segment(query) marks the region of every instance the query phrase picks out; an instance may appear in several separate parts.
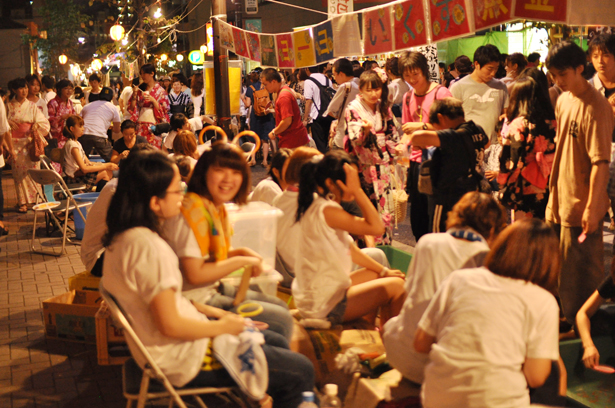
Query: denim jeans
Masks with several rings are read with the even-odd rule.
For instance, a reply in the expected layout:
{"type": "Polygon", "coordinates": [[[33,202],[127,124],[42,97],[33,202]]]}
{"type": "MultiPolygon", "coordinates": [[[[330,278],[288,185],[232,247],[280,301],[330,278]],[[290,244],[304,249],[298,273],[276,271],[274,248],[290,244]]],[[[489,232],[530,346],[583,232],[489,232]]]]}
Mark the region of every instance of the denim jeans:
{"type": "Polygon", "coordinates": [[[256,321],[260,321],[268,324],[270,330],[280,334],[290,341],[293,329],[293,319],[289,312],[288,307],[285,302],[276,297],[251,290],[246,293],[246,300],[237,307],[233,306],[233,302],[237,290],[234,286],[220,282],[218,293],[214,294],[206,303],[211,306],[236,313],[238,307],[244,304],[253,303],[257,303],[263,307],[263,311],[259,314],[251,318],[256,321]]]}
{"type": "MultiPolygon", "coordinates": [[[[298,353],[290,351],[286,339],[277,333],[265,329],[263,333],[265,337],[265,343],[262,347],[267,360],[269,380],[267,392],[273,399],[273,408],[296,408],[302,401],[302,391],[312,391],[314,386],[314,367],[308,358],[298,353]]],[[[212,371],[200,371],[198,375],[184,387],[186,388],[205,387],[223,387],[236,385],[234,381],[228,372],[224,369],[212,371]]]]}

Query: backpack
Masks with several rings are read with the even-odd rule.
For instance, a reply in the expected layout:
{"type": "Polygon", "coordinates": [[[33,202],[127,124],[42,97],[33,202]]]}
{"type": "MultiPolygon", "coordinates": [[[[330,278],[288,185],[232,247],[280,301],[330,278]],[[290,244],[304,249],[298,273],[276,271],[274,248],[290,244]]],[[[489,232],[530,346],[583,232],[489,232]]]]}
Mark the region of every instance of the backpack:
{"type": "Polygon", "coordinates": [[[335,96],[336,92],[330,85],[329,79],[326,77],[326,85],[324,86],[317,80],[311,77],[306,78],[312,81],[318,86],[320,95],[320,106],[318,110],[319,117],[324,117],[324,114],[327,110],[330,103],[334,96],[335,96]]]}
{"type": "Polygon", "coordinates": [[[263,87],[257,91],[252,84],[251,87],[253,91],[254,107],[254,111],[255,115],[259,116],[263,116],[267,115],[267,110],[271,104],[271,100],[268,91],[263,87]]]}

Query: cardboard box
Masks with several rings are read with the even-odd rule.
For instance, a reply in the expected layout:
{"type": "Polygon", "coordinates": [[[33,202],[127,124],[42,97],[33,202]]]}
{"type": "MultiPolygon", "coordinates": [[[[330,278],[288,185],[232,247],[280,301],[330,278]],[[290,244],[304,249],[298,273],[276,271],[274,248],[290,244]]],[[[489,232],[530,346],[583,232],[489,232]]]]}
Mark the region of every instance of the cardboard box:
{"type": "Polygon", "coordinates": [[[131,356],[121,328],[116,327],[110,316],[104,316],[104,312],[96,315],[96,333],[97,355],[99,365],[121,365],[131,356]]]}
{"type": "Polygon", "coordinates": [[[43,302],[43,313],[45,321],[45,332],[47,338],[73,341],[91,343],[96,343],[95,316],[100,306],[102,299],[98,292],[90,291],[73,290],[64,294],[53,297],[43,302]]]}
{"type": "Polygon", "coordinates": [[[90,272],[86,271],[69,278],[69,290],[83,290],[98,291],[99,284],[100,282],[100,278],[92,275],[90,272]]]}

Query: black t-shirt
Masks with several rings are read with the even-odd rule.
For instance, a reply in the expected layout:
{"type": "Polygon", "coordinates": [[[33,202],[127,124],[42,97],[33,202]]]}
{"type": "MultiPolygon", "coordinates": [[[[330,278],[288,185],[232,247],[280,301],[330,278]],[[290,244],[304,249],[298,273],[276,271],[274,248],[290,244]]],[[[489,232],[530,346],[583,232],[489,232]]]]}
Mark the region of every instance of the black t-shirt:
{"type": "MultiPolygon", "coordinates": [[[[113,150],[114,150],[120,154],[127,150],[131,150],[126,146],[124,139],[125,138],[121,138],[117,140],[116,140],[113,145],[113,150]]],[[[136,136],[135,146],[136,145],[140,143],[148,143],[147,139],[144,137],[140,136],[136,136]]]]}
{"type": "Polygon", "coordinates": [[[597,289],[600,296],[604,299],[611,299],[615,298],[615,282],[614,284],[613,279],[609,274],[604,280],[597,289]]]}
{"type": "Polygon", "coordinates": [[[432,181],[434,188],[434,200],[436,205],[445,205],[451,201],[456,201],[467,192],[476,190],[479,182],[472,175],[471,166],[478,166],[484,155],[484,149],[489,140],[482,128],[471,121],[462,124],[455,129],[442,130],[437,132],[440,142],[440,147],[435,150],[433,158],[432,173],[432,181]]]}
{"type": "Polygon", "coordinates": [[[605,91],[605,96],[608,100],[608,98],[615,93],[615,88],[610,88],[610,89],[605,87],[604,89],[605,91]]]}

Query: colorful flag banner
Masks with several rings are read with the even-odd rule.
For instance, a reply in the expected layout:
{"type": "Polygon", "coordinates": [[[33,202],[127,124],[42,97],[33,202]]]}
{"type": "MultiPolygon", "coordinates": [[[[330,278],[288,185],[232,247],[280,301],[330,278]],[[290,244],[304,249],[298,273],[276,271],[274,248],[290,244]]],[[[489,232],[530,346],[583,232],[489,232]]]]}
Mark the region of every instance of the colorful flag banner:
{"type": "Polygon", "coordinates": [[[333,30],[331,21],[327,21],[322,24],[318,25],[313,28],[314,38],[316,54],[316,62],[319,64],[325,62],[334,58],[333,37],[333,30]]]}
{"type": "Polygon", "coordinates": [[[512,0],[472,0],[473,3],[474,15],[475,30],[482,30],[497,25],[499,25],[512,20],[512,0]]]}
{"type": "Polygon", "coordinates": [[[260,35],[261,47],[261,63],[266,66],[275,67],[277,66],[277,58],[275,42],[275,35],[260,35]]]}
{"type": "Polygon", "coordinates": [[[253,32],[246,31],[245,34],[247,42],[249,54],[249,58],[254,61],[261,62],[260,44],[260,40],[259,35],[253,32]]]}
{"type": "Polygon", "coordinates": [[[422,0],[411,0],[392,6],[394,19],[393,21],[394,27],[394,35],[395,41],[394,46],[394,50],[398,50],[421,45],[427,44],[427,33],[425,19],[424,9],[422,0]]]}
{"type": "Polygon", "coordinates": [[[429,11],[431,18],[431,23],[432,41],[435,42],[471,34],[471,29],[468,17],[468,7],[465,0],[431,0],[429,3],[429,11]]]}
{"type": "Polygon", "coordinates": [[[227,49],[232,52],[235,52],[235,48],[232,30],[232,26],[229,24],[219,20],[220,34],[220,38],[221,46],[227,49]]]}
{"type": "Polygon", "coordinates": [[[358,14],[345,14],[331,20],[332,30],[332,45],[334,52],[330,59],[334,57],[356,56],[363,55],[362,43],[359,26],[358,14]]]}
{"type": "Polygon", "coordinates": [[[250,55],[246,41],[243,31],[235,27],[232,27],[233,36],[235,48],[235,53],[240,56],[246,58],[250,58],[250,55]]]}
{"type": "Polygon", "coordinates": [[[278,62],[278,66],[281,68],[291,68],[295,66],[295,58],[293,44],[292,34],[287,33],[285,34],[279,34],[275,36],[278,53],[277,52],[278,62]]]}
{"type": "Polygon", "coordinates": [[[300,68],[303,67],[307,67],[316,65],[315,51],[314,42],[312,38],[312,29],[310,29],[299,31],[293,33],[293,42],[295,53],[295,66],[300,68]]]}
{"type": "Polygon", "coordinates": [[[514,12],[514,17],[523,18],[541,21],[560,22],[566,22],[567,16],[567,4],[568,0],[516,0],[514,12]]]}
{"type": "Polygon", "coordinates": [[[378,54],[393,51],[393,39],[391,21],[391,11],[389,7],[383,7],[363,13],[363,34],[364,54],[369,55],[378,54]]]}

